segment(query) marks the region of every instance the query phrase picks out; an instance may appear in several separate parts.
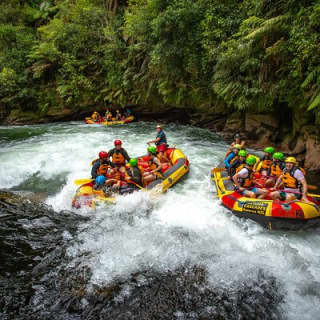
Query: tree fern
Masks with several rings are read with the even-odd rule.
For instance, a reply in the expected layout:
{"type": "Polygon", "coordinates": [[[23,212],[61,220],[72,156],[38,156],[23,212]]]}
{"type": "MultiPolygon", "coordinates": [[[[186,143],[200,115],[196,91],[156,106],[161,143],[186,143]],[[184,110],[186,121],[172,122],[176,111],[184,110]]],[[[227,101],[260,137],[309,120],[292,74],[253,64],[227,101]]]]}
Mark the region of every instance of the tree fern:
{"type": "Polygon", "coordinates": [[[310,111],[320,106],[320,92],[313,100],[311,104],[309,105],[307,110],[310,111]]]}

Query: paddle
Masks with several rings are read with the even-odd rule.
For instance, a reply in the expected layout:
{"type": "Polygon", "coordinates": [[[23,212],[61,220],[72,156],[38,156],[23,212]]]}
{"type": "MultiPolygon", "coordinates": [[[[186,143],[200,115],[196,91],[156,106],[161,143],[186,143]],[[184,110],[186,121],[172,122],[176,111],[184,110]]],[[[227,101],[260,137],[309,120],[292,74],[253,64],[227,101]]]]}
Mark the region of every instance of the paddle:
{"type": "Polygon", "coordinates": [[[214,173],[216,173],[221,172],[227,170],[224,168],[213,168],[211,172],[214,173]]]}
{"type": "Polygon", "coordinates": [[[78,179],[74,180],[74,184],[79,185],[81,185],[89,183],[95,180],[96,179],[83,178],[85,179],[78,179]]]}
{"type": "Polygon", "coordinates": [[[146,190],[146,189],[138,184],[131,180],[127,180],[128,183],[133,184],[138,187],[138,188],[142,190],[146,190]]]}

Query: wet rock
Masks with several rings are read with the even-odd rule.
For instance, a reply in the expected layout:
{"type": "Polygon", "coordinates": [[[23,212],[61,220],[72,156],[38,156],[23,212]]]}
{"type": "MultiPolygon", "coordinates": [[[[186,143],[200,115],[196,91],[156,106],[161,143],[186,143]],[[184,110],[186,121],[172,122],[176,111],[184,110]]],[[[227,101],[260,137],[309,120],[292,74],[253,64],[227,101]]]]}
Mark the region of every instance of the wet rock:
{"type": "Polygon", "coordinates": [[[0,191],[0,253],[1,257],[0,274],[0,318],[6,320],[12,319],[19,320],[59,320],[134,319],[144,320],[159,319],[281,319],[281,306],[283,299],[278,281],[272,276],[261,271],[249,273],[247,279],[227,285],[220,283],[209,283],[205,266],[186,265],[174,270],[141,270],[125,278],[117,279],[105,286],[97,286],[90,283],[92,272],[85,262],[90,256],[91,252],[68,254],[69,248],[77,243],[77,223],[88,220],[71,212],[56,213],[49,207],[24,199],[17,195],[4,191],[0,191]],[[63,236],[68,231],[69,237],[63,236]]]}
{"type": "Polygon", "coordinates": [[[304,137],[306,149],[305,160],[305,167],[310,170],[313,170],[320,171],[320,161],[319,163],[320,155],[320,129],[315,126],[307,126],[303,128],[304,137]]]}
{"type": "Polygon", "coordinates": [[[244,126],[244,116],[242,113],[238,112],[233,112],[235,113],[230,114],[228,118],[227,119],[225,126],[223,130],[224,134],[229,135],[227,134],[234,136],[235,132],[238,132],[242,130],[244,126]]]}
{"type": "Polygon", "coordinates": [[[294,155],[300,155],[305,154],[306,150],[306,147],[304,137],[300,135],[297,137],[293,137],[293,136],[289,134],[290,135],[286,135],[280,146],[280,150],[284,153],[294,155]]]}
{"type": "Polygon", "coordinates": [[[274,145],[278,137],[278,133],[279,119],[273,115],[267,114],[246,114],[245,123],[245,130],[250,142],[250,146],[255,147],[253,148],[261,149],[268,145],[274,145]]]}
{"type": "Polygon", "coordinates": [[[119,280],[106,287],[96,288],[90,291],[86,289],[90,272],[84,269],[79,272],[73,272],[67,267],[62,268],[59,272],[55,274],[55,278],[43,283],[47,288],[39,295],[34,308],[38,309],[37,305],[45,306],[45,311],[40,309],[37,315],[42,319],[51,319],[53,313],[57,319],[123,319],[133,320],[166,319],[274,319],[281,319],[281,304],[284,298],[279,292],[277,281],[272,277],[266,275],[262,272],[258,272],[255,278],[251,276],[246,282],[235,283],[227,287],[211,284],[207,281],[207,273],[204,267],[198,266],[185,266],[176,270],[164,272],[145,270],[139,272],[126,279],[119,280]],[[86,272],[88,277],[82,277],[86,272]]]}
{"type": "MultiPolygon", "coordinates": [[[[45,260],[48,256],[55,259],[54,253],[60,246],[64,246],[68,242],[63,235],[66,231],[74,235],[77,229],[77,222],[87,220],[70,212],[54,212],[51,208],[47,206],[4,190],[0,190],[0,298],[0,319],[29,319],[25,313],[36,290],[33,286],[33,269],[45,260]]],[[[45,268],[46,274],[50,271],[47,264],[45,268]]]]}

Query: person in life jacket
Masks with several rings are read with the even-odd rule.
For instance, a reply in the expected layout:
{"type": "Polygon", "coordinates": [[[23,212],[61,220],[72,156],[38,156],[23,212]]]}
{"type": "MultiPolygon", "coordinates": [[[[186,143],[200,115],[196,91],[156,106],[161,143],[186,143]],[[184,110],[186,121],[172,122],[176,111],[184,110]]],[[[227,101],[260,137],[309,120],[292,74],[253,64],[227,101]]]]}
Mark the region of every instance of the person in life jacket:
{"type": "Polygon", "coordinates": [[[152,143],[155,143],[156,147],[158,153],[161,153],[161,157],[167,148],[167,140],[166,135],[164,131],[160,125],[157,125],[156,128],[157,134],[156,139],[147,142],[148,146],[149,145],[152,143]]]}
{"type": "Polygon", "coordinates": [[[227,169],[229,169],[231,167],[232,163],[238,159],[238,154],[241,148],[241,145],[237,144],[238,145],[234,145],[232,149],[232,152],[228,154],[224,161],[225,167],[227,169]]]}
{"type": "Polygon", "coordinates": [[[121,140],[116,140],[115,139],[114,144],[115,147],[108,152],[109,156],[112,160],[111,161],[114,167],[115,166],[120,167],[122,172],[124,172],[124,167],[126,163],[126,161],[130,162],[130,158],[127,152],[123,147],[122,149],[122,144],[121,140]]]}
{"type": "Polygon", "coordinates": [[[95,111],[92,115],[91,118],[94,122],[96,122],[100,121],[101,117],[99,113],[95,111]]]}
{"type": "Polygon", "coordinates": [[[126,179],[129,184],[131,180],[132,181],[136,184],[140,185],[141,187],[142,179],[141,170],[138,165],[138,161],[137,158],[131,158],[129,162],[129,168],[126,168],[126,179]]]}
{"type": "Polygon", "coordinates": [[[110,197],[112,194],[112,193],[109,186],[106,183],[107,181],[105,176],[101,175],[97,176],[93,185],[93,194],[94,194],[106,197],[110,197]]]}
{"type": "Polygon", "coordinates": [[[255,187],[251,188],[254,184],[253,177],[253,166],[254,166],[256,162],[256,158],[252,156],[248,156],[247,160],[246,158],[246,163],[243,168],[234,175],[232,179],[235,185],[235,188],[238,192],[247,197],[254,198],[258,197],[259,198],[263,198],[267,192],[267,191],[255,187]]]}
{"type": "Polygon", "coordinates": [[[228,151],[226,155],[226,157],[231,153],[234,146],[236,145],[240,145],[241,147],[241,149],[245,149],[246,140],[245,142],[245,140],[241,140],[241,137],[239,133],[237,133],[234,135],[234,139],[230,146],[228,151]]]}
{"type": "Polygon", "coordinates": [[[283,161],[284,157],[283,153],[279,152],[275,152],[272,157],[272,163],[269,169],[268,170],[267,176],[268,178],[265,183],[265,187],[269,188],[274,186],[277,180],[282,173],[284,168],[285,168],[285,165],[283,161]]]}
{"type": "Polygon", "coordinates": [[[258,173],[259,173],[264,176],[268,176],[268,172],[272,164],[272,155],[273,155],[275,151],[273,147],[266,147],[264,150],[264,155],[256,165],[255,164],[254,171],[258,173]]]}
{"type": "Polygon", "coordinates": [[[238,159],[237,159],[234,161],[232,163],[229,169],[228,170],[228,174],[231,179],[236,173],[242,169],[245,165],[247,154],[246,150],[240,150],[238,154],[238,159]]]}
{"type": "Polygon", "coordinates": [[[105,117],[107,121],[111,121],[112,119],[112,113],[108,107],[105,113],[105,117]]]}
{"type": "Polygon", "coordinates": [[[116,121],[120,121],[122,117],[122,116],[119,110],[117,108],[116,112],[116,116],[115,114],[116,121]]]}
{"type": "Polygon", "coordinates": [[[159,178],[162,178],[162,174],[160,173],[162,168],[161,164],[158,158],[157,157],[157,151],[156,147],[150,145],[147,149],[149,157],[149,164],[150,170],[145,170],[142,179],[144,186],[153,181],[159,178]]]}
{"type": "Polygon", "coordinates": [[[95,179],[97,176],[101,175],[106,176],[106,173],[107,175],[109,169],[112,167],[112,163],[109,160],[109,156],[107,152],[106,151],[103,151],[99,152],[99,158],[93,161],[92,164],[91,175],[92,179],[95,179]]]}
{"type": "Polygon", "coordinates": [[[284,201],[292,201],[296,199],[301,200],[307,202],[311,202],[307,198],[307,194],[308,188],[304,169],[298,166],[296,158],[292,157],[288,157],[285,161],[285,167],[283,172],[277,180],[274,189],[278,189],[281,182],[284,186],[284,191],[273,191],[270,195],[273,200],[278,199],[284,201]]]}
{"type": "Polygon", "coordinates": [[[118,190],[122,187],[126,187],[127,186],[127,182],[125,180],[125,173],[120,170],[121,168],[116,166],[112,170],[111,169],[107,175],[107,179],[106,184],[108,186],[110,186],[112,191],[120,191],[118,190]]]}

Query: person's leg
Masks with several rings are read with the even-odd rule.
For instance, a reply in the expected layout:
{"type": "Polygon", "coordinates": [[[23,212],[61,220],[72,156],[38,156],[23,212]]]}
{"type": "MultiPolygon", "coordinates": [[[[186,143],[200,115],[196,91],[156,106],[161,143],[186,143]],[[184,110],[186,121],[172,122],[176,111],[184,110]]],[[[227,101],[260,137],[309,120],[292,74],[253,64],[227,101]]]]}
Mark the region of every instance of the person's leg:
{"type": "Polygon", "coordinates": [[[243,193],[243,194],[245,197],[254,198],[256,197],[255,193],[253,191],[245,190],[243,193]]]}
{"type": "Polygon", "coordinates": [[[258,188],[254,188],[256,189],[255,191],[255,195],[256,193],[257,198],[261,199],[265,199],[264,198],[268,192],[267,190],[258,188]]]}
{"type": "Polygon", "coordinates": [[[287,193],[286,196],[286,201],[290,201],[288,202],[296,200],[296,195],[291,193],[287,193]]]}
{"type": "Polygon", "coordinates": [[[267,179],[264,186],[267,188],[270,188],[274,186],[276,182],[276,179],[272,178],[268,178],[270,179],[267,179]]]}
{"type": "Polygon", "coordinates": [[[149,174],[143,177],[143,184],[146,185],[146,184],[151,182],[155,180],[154,176],[153,174],[149,174]]]}
{"type": "Polygon", "coordinates": [[[271,199],[274,200],[280,200],[280,192],[278,191],[273,191],[275,192],[271,192],[270,195],[271,199]]]}

